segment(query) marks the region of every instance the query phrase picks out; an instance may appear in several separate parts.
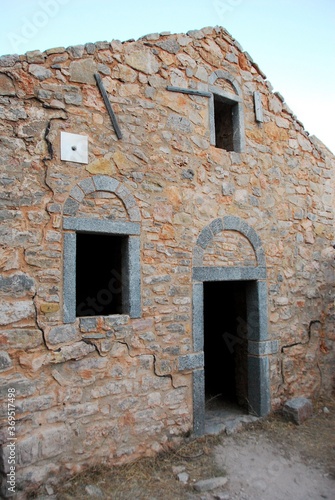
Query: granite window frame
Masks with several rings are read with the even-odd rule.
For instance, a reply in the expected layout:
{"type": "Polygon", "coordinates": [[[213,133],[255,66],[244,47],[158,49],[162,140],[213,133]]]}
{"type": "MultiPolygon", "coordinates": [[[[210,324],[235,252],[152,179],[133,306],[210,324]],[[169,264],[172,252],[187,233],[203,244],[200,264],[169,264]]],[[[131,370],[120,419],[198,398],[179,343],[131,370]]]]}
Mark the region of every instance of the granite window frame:
{"type": "MultiPolygon", "coordinates": [[[[140,224],[132,222],[114,222],[103,220],[70,217],[63,220],[64,237],[63,285],[63,317],[64,323],[74,323],[78,318],[76,315],[76,259],[77,233],[102,234],[118,236],[122,236],[125,238],[124,249],[124,257],[123,272],[124,278],[122,304],[122,314],[118,315],[127,315],[131,318],[137,318],[141,317],[141,287],[140,264],[140,224]]],[[[98,317],[98,315],[89,317],[98,317]]]]}
{"type": "Polygon", "coordinates": [[[242,153],[245,149],[244,117],[242,98],[237,95],[226,92],[216,87],[211,86],[210,89],[212,95],[209,101],[210,127],[210,141],[212,145],[224,151],[242,153]],[[217,113],[215,102],[220,101],[230,106],[231,106],[232,120],[233,149],[228,150],[217,145],[216,134],[216,125],[215,125],[217,113]]]}
{"type": "Polygon", "coordinates": [[[215,117],[215,112],[214,99],[222,99],[229,103],[234,107],[233,120],[233,152],[241,153],[245,151],[246,143],[245,136],[244,115],[243,94],[240,85],[235,77],[227,71],[220,69],[213,72],[209,77],[208,91],[212,94],[209,100],[210,141],[211,145],[216,146],[215,117]],[[222,81],[224,81],[228,84],[228,88],[222,89],[222,81]]]}

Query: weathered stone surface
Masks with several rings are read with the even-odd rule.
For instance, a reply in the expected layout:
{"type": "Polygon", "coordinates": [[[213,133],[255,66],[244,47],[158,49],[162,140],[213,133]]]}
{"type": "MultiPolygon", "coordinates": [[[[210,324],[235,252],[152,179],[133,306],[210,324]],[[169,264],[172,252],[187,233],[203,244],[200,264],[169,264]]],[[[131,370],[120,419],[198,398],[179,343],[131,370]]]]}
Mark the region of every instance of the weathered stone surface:
{"type": "Polygon", "coordinates": [[[97,159],[86,166],[86,170],[91,173],[94,174],[113,175],[114,172],[115,174],[115,169],[114,165],[110,160],[104,159],[97,159]]]}
{"type": "Polygon", "coordinates": [[[85,47],[84,45],[78,45],[74,46],[70,46],[66,49],[69,54],[74,58],[78,58],[82,57],[84,53],[85,47]]]}
{"type": "Polygon", "coordinates": [[[46,59],[46,55],[42,53],[42,52],[38,50],[33,50],[35,51],[28,51],[26,54],[28,64],[29,63],[44,63],[45,59],[46,59]]]}
{"type": "Polygon", "coordinates": [[[35,291],[35,284],[33,279],[29,276],[23,273],[16,274],[6,277],[0,275],[0,292],[4,295],[8,296],[9,295],[16,297],[23,297],[27,295],[33,295],[35,291]]]}
{"type": "Polygon", "coordinates": [[[61,254],[60,249],[56,248],[52,250],[49,248],[39,246],[35,246],[29,248],[25,253],[25,261],[32,266],[39,268],[52,268],[59,265],[58,264],[57,260],[61,258],[61,254]]]}
{"type": "Polygon", "coordinates": [[[200,368],[204,366],[204,357],[203,353],[197,353],[195,354],[191,354],[179,357],[179,360],[178,367],[180,371],[187,370],[193,370],[197,368],[200,368]]]}
{"type": "Polygon", "coordinates": [[[286,402],[283,408],[283,414],[288,418],[298,425],[303,423],[307,419],[312,416],[313,412],[313,407],[312,403],[309,399],[302,397],[294,398],[286,402]]]}
{"type": "MultiPolygon", "coordinates": [[[[23,439],[16,443],[16,447],[17,463],[22,466],[30,464],[37,460],[38,454],[38,442],[34,441],[34,436],[23,439]]],[[[10,453],[11,449],[7,446],[3,448],[2,457],[4,465],[4,472],[7,473],[10,471],[9,464],[10,453]]]]}
{"type": "Polygon", "coordinates": [[[11,368],[12,364],[12,361],[10,357],[7,352],[3,351],[0,351],[0,371],[3,371],[8,369],[11,368]]]}
{"type": "Polygon", "coordinates": [[[40,309],[42,313],[47,314],[51,314],[57,312],[60,308],[59,304],[57,303],[43,303],[45,304],[41,304],[40,309]]]}
{"type": "Polygon", "coordinates": [[[64,203],[63,213],[64,215],[75,216],[79,207],[79,203],[76,200],[69,198],[66,201],[65,205],[64,203]]]}
{"type": "Polygon", "coordinates": [[[49,354],[46,360],[47,363],[55,364],[62,363],[69,360],[76,360],[81,359],[85,357],[89,354],[96,350],[95,346],[81,341],[79,342],[75,342],[68,346],[66,345],[56,349],[54,352],[49,354]]]}
{"type": "Polygon", "coordinates": [[[225,486],[228,481],[229,480],[225,477],[216,477],[214,478],[197,481],[194,485],[194,489],[197,491],[202,492],[211,491],[221,487],[225,486]]]}
{"type": "Polygon", "coordinates": [[[0,336],[0,345],[5,349],[9,348],[10,349],[14,348],[17,349],[25,349],[29,348],[32,349],[39,346],[43,345],[43,336],[41,331],[37,329],[15,328],[17,329],[6,329],[5,331],[1,331],[0,336]]]}
{"type": "Polygon", "coordinates": [[[12,55],[6,55],[0,56],[0,67],[11,67],[15,65],[16,63],[20,61],[20,56],[16,54],[12,55]]]}
{"type": "Polygon", "coordinates": [[[9,377],[7,373],[4,378],[0,380],[0,396],[2,400],[8,399],[8,389],[14,388],[16,397],[26,397],[30,396],[34,394],[36,390],[36,382],[32,381],[25,377],[19,374],[16,374],[9,377]]]}
{"type": "Polygon", "coordinates": [[[164,50],[172,54],[177,54],[180,48],[180,46],[178,42],[174,39],[168,39],[161,42],[158,42],[155,44],[164,50]]]}
{"type": "Polygon", "coordinates": [[[72,343],[76,341],[80,340],[80,336],[76,329],[73,325],[63,325],[52,328],[48,333],[47,336],[47,342],[51,345],[55,345],[63,343],[72,343]]]}
{"type": "Polygon", "coordinates": [[[96,84],[95,80],[94,75],[97,71],[97,66],[93,59],[85,59],[81,61],[75,61],[71,62],[69,69],[70,73],[70,81],[74,82],[85,83],[93,85],[96,84]]]}
{"type": "MultiPolygon", "coordinates": [[[[19,359],[20,365],[34,372],[38,371],[41,368],[45,362],[47,358],[47,353],[40,354],[36,353],[32,353],[30,354],[26,353],[22,355],[21,355],[19,359]]],[[[28,346],[31,347],[33,346],[28,346]]]]}
{"type": "Polygon", "coordinates": [[[171,114],[168,118],[167,124],[170,129],[187,133],[191,132],[192,128],[192,126],[190,120],[185,117],[175,114],[171,114]]]}
{"type": "Polygon", "coordinates": [[[241,431],[243,427],[243,423],[241,421],[237,421],[233,420],[234,421],[228,421],[225,425],[225,433],[229,436],[235,434],[240,431],[241,431]]]}
{"type": "Polygon", "coordinates": [[[125,61],[127,65],[134,69],[150,75],[157,73],[159,69],[159,64],[156,58],[151,51],[146,49],[143,50],[137,49],[131,51],[125,55],[125,61]]]}
{"type": "Polygon", "coordinates": [[[78,92],[69,92],[64,95],[64,100],[66,104],[70,104],[80,106],[82,103],[82,95],[78,92]]]}
{"type": "Polygon", "coordinates": [[[35,315],[35,309],[32,301],[24,300],[26,301],[3,301],[0,305],[0,325],[7,325],[18,322],[18,321],[29,318],[35,315]]]}
{"type": "Polygon", "coordinates": [[[43,459],[47,458],[54,457],[66,451],[70,447],[71,443],[71,433],[70,429],[65,426],[67,425],[60,425],[58,426],[50,427],[40,434],[39,438],[37,442],[41,443],[41,455],[43,459]]]}
{"type": "Polygon", "coordinates": [[[131,68],[125,65],[119,65],[119,79],[124,82],[133,83],[137,78],[137,73],[131,68]]]}
{"type": "Polygon", "coordinates": [[[39,80],[42,81],[46,79],[51,78],[53,75],[51,71],[43,66],[38,64],[30,64],[29,67],[29,72],[39,80]]]}
{"type": "Polygon", "coordinates": [[[309,139],[308,138],[303,136],[300,134],[298,134],[297,138],[298,142],[301,147],[303,151],[311,151],[312,149],[311,143],[309,139]]]}
{"type": "Polygon", "coordinates": [[[7,96],[12,96],[16,95],[16,92],[14,84],[11,78],[8,76],[4,74],[0,74],[0,95],[7,96]]]}

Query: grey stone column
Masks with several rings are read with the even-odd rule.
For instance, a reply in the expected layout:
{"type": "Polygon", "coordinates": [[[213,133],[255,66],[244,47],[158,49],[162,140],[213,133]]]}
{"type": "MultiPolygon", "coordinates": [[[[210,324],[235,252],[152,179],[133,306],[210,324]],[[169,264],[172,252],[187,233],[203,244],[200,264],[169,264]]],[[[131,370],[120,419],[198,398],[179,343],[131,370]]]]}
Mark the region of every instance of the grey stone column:
{"type": "Polygon", "coordinates": [[[204,369],[200,369],[193,372],[193,432],[195,436],[200,436],[204,434],[205,430],[205,400],[204,377],[204,369]]]}
{"type": "Polygon", "coordinates": [[[255,356],[248,354],[248,396],[249,412],[258,416],[264,416],[268,414],[271,409],[269,374],[269,360],[267,356],[255,356]]]}
{"type": "Polygon", "coordinates": [[[76,233],[68,233],[70,232],[64,234],[64,248],[63,271],[63,307],[64,323],[74,323],[76,319],[76,233]]]}

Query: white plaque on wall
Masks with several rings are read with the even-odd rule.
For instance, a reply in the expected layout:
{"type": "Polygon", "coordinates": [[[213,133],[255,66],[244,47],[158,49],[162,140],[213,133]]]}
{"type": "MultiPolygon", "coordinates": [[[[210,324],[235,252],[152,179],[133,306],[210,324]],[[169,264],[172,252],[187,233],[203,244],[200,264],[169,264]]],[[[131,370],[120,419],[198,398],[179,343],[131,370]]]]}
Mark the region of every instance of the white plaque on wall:
{"type": "Polygon", "coordinates": [[[61,131],[61,160],[74,162],[86,164],[88,163],[88,137],[83,135],[75,134],[61,131]]]}

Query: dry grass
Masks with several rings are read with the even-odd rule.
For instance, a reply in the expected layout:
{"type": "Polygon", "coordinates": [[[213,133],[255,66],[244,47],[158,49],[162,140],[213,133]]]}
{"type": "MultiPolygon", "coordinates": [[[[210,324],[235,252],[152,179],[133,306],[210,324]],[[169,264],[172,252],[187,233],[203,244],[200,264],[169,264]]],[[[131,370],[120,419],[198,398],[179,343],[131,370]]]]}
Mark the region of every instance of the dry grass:
{"type": "MultiPolygon", "coordinates": [[[[97,485],[108,500],[188,500],[199,497],[194,491],[192,486],[195,481],[226,474],[215,465],[213,449],[227,437],[223,434],[219,436],[207,436],[196,439],[185,438],[184,442],[173,450],[167,450],[151,458],[144,458],[129,464],[117,467],[94,467],[68,481],[57,492],[57,500],[92,499],[85,490],[86,485],[97,485]],[[184,467],[190,478],[188,485],[184,485],[178,480],[174,471],[175,467],[184,467]]],[[[264,420],[249,425],[245,431],[234,436],[235,441],[243,440],[243,436],[245,432],[263,436],[276,447],[284,446],[288,453],[297,452],[307,462],[316,466],[320,466],[335,478],[335,399],[321,400],[316,404],[313,417],[300,426],[287,422],[281,415],[273,415],[264,420]],[[322,411],[325,406],[329,409],[329,414],[322,411]]]]}
{"type": "Polygon", "coordinates": [[[106,499],[119,500],[127,500],[131,499],[142,500],[164,498],[164,500],[189,499],[192,489],[192,483],[200,479],[223,475],[223,471],[218,469],[211,455],[212,448],[221,441],[219,437],[206,436],[202,438],[187,441],[174,450],[165,451],[152,458],[143,458],[132,463],[117,467],[110,468],[101,466],[93,468],[77,476],[65,484],[57,493],[57,498],[64,500],[69,499],[81,499],[92,498],[85,492],[85,486],[91,484],[98,486],[104,493],[106,499]],[[173,471],[174,467],[184,467],[190,477],[190,485],[184,485],[179,481],[173,471]]]}

